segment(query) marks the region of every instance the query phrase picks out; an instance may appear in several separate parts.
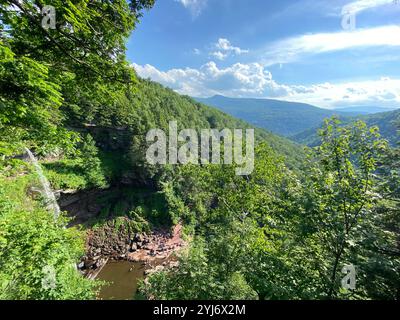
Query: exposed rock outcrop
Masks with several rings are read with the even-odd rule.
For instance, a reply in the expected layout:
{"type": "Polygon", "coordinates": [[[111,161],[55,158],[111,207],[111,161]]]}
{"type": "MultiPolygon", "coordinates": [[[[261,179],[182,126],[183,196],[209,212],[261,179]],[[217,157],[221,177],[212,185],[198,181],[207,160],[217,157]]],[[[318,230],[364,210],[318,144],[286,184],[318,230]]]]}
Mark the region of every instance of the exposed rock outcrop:
{"type": "MultiPolygon", "coordinates": [[[[122,228],[117,232],[110,226],[105,226],[98,230],[91,230],[88,235],[87,242],[87,254],[82,258],[82,262],[79,264],[81,271],[89,277],[93,277],[93,274],[97,274],[99,269],[110,259],[117,260],[126,260],[134,262],[144,262],[152,271],[152,266],[158,266],[164,261],[171,260],[171,256],[178,252],[186,246],[186,242],[182,238],[182,227],[179,223],[171,232],[162,229],[153,231],[151,234],[130,234],[126,228],[122,228]]],[[[176,261],[168,261],[172,263],[176,261]]]]}

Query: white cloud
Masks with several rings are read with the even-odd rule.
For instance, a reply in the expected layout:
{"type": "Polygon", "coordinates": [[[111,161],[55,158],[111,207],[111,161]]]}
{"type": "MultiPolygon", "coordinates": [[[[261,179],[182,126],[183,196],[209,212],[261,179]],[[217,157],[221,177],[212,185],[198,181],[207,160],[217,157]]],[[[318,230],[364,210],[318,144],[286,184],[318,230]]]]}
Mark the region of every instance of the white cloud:
{"type": "Polygon", "coordinates": [[[273,80],[270,72],[264,69],[264,67],[257,63],[245,64],[238,63],[234,64],[229,67],[220,69],[215,62],[209,62],[198,69],[189,68],[181,69],[173,69],[166,71],[161,71],[150,65],[141,66],[136,64],[133,65],[139,75],[144,78],[149,78],[173,89],[180,93],[195,96],[211,96],[217,94],[221,94],[229,96],[263,96],[267,94],[270,96],[279,96],[287,94],[286,86],[280,86],[273,80]]]}
{"type": "Polygon", "coordinates": [[[392,4],[393,4],[395,0],[358,0],[350,3],[344,6],[342,10],[342,14],[347,12],[356,14],[366,10],[371,9],[385,5],[392,4]]]}
{"type": "Polygon", "coordinates": [[[215,58],[222,61],[223,60],[225,60],[228,56],[228,54],[226,53],[224,53],[220,51],[213,51],[215,52],[211,52],[210,55],[215,58]]]}
{"type": "Polygon", "coordinates": [[[201,50],[197,49],[199,48],[194,48],[196,49],[193,49],[193,53],[196,55],[200,55],[201,54],[201,50]]]}
{"type": "Polygon", "coordinates": [[[232,56],[244,54],[249,52],[249,50],[241,49],[240,47],[236,47],[231,44],[229,40],[224,38],[220,38],[217,43],[214,44],[213,47],[216,51],[211,52],[210,54],[211,56],[220,60],[225,60],[227,57],[232,56]]]}
{"type": "Polygon", "coordinates": [[[182,94],[200,97],[206,97],[218,94],[233,97],[252,97],[275,98],[290,101],[303,102],[326,108],[342,107],[356,105],[374,105],[384,107],[400,107],[400,79],[393,79],[385,77],[375,80],[341,83],[336,84],[328,83],[323,83],[305,86],[280,84],[273,80],[271,73],[258,63],[245,64],[237,63],[225,68],[219,68],[215,62],[209,62],[198,69],[191,68],[181,69],[173,69],[166,71],[161,71],[150,65],[133,65],[140,76],[144,78],[149,78],[173,89],[182,94]]]}
{"type": "Polygon", "coordinates": [[[194,18],[199,16],[206,7],[207,5],[208,0],[174,0],[179,2],[187,9],[188,9],[191,14],[194,18]]]}
{"type": "Polygon", "coordinates": [[[296,61],[305,55],[310,55],[356,48],[364,47],[385,46],[389,47],[400,46],[400,26],[394,25],[391,25],[372,28],[360,29],[353,31],[344,31],[332,33],[326,33],[308,34],[282,40],[274,43],[268,46],[264,49],[264,61],[266,65],[271,65],[279,63],[284,63],[296,61]]]}
{"type": "Polygon", "coordinates": [[[238,55],[249,52],[249,50],[245,50],[238,47],[236,47],[232,46],[229,40],[222,38],[220,38],[217,43],[216,46],[218,49],[225,51],[232,52],[238,55]]]}
{"type": "Polygon", "coordinates": [[[400,79],[394,79],[382,77],[381,79],[364,81],[351,82],[335,84],[327,83],[319,84],[308,86],[291,86],[291,91],[289,95],[283,98],[292,101],[299,101],[308,103],[327,108],[346,106],[362,105],[386,107],[400,107],[400,79]]]}

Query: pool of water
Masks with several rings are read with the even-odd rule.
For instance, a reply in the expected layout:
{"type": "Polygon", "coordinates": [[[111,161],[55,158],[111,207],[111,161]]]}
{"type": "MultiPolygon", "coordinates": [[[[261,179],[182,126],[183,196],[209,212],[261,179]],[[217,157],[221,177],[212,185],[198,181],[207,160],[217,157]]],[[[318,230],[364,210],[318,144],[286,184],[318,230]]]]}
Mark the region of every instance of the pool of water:
{"type": "Polygon", "coordinates": [[[139,280],[144,278],[145,266],[143,263],[136,263],[125,261],[113,261],[106,264],[98,275],[97,279],[106,281],[109,283],[103,286],[99,294],[98,298],[104,300],[133,300],[136,294],[139,280]]]}

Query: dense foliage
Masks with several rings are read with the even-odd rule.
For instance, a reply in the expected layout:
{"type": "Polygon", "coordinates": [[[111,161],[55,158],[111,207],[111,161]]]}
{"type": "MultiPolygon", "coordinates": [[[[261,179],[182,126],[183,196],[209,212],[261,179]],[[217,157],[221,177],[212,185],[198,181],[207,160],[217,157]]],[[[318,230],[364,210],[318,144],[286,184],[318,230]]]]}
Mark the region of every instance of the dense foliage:
{"type": "MultiPolygon", "coordinates": [[[[62,218],[56,222],[45,208],[45,204],[22,182],[31,179],[35,172],[25,169],[19,158],[25,147],[29,147],[38,155],[54,158],[63,158],[64,164],[75,166],[82,178],[79,187],[102,187],[106,184],[95,144],[91,138],[69,128],[76,114],[87,113],[113,100],[114,94],[128,90],[137,79],[125,59],[125,41],[140,17],[142,9],[148,9],[154,4],[154,0],[114,1],[93,1],[85,0],[59,1],[10,1],[0,2],[0,209],[0,299],[83,299],[94,298],[94,283],[82,278],[74,266],[84,251],[82,234],[74,229],[65,229],[67,222],[62,218]],[[44,28],[42,10],[45,5],[52,5],[56,11],[56,28],[44,28]],[[42,284],[42,280],[50,270],[56,274],[56,282],[50,287],[42,284]]],[[[77,182],[69,176],[64,180],[77,182]]]]}
{"type": "Polygon", "coordinates": [[[84,252],[84,237],[76,228],[65,228],[67,220],[63,217],[55,221],[52,215],[41,207],[41,201],[35,201],[25,196],[28,191],[33,193],[36,177],[32,175],[8,179],[0,178],[0,299],[94,299],[97,284],[82,277],[76,270],[75,263],[84,252]],[[54,279],[51,273],[54,272],[54,279]]]}
{"type": "MultiPolygon", "coordinates": [[[[399,141],[398,129],[400,121],[400,110],[393,110],[395,111],[382,112],[374,114],[364,115],[360,115],[356,117],[346,117],[341,119],[343,124],[349,124],[357,120],[361,120],[365,122],[368,126],[375,126],[379,127],[381,136],[387,139],[392,146],[395,146],[399,141]]],[[[315,146],[319,144],[320,140],[318,134],[318,125],[317,127],[306,130],[291,137],[293,141],[310,146],[315,146]]]]}
{"type": "Polygon", "coordinates": [[[380,138],[377,128],[369,128],[361,121],[344,128],[336,118],[326,122],[321,135],[321,145],[309,151],[309,155],[304,164],[303,173],[298,177],[286,169],[282,161],[266,146],[258,147],[255,173],[246,178],[237,177],[229,168],[201,167],[183,168],[183,178],[165,184],[172,208],[179,208],[187,225],[192,225],[195,238],[191,249],[182,257],[179,269],[156,274],[147,279],[142,286],[142,290],[148,297],[175,299],[216,299],[253,298],[255,293],[262,299],[398,299],[400,263],[398,245],[399,233],[398,188],[393,182],[398,180],[399,169],[393,164],[395,151],[389,148],[386,142],[380,138]],[[347,290],[342,287],[341,280],[345,275],[341,272],[343,267],[350,264],[354,265],[357,273],[355,290],[347,290]]]}
{"type": "MultiPolygon", "coordinates": [[[[75,228],[66,228],[68,220],[63,216],[56,221],[46,209],[46,203],[37,191],[37,173],[22,160],[25,147],[30,148],[38,158],[53,188],[75,192],[104,189],[98,203],[102,210],[90,228],[113,227],[115,232],[128,228],[138,232],[149,232],[151,227],[182,223],[191,245],[181,257],[178,267],[155,273],[144,281],[140,289],[146,298],[165,299],[400,299],[399,198],[399,150],[380,137],[378,128],[359,122],[342,124],[335,118],[325,121],[317,146],[304,152],[300,146],[263,130],[256,130],[257,147],[254,172],[246,176],[237,176],[232,165],[151,166],[145,160],[146,132],[154,128],[167,129],[169,121],[177,120],[179,129],[231,128],[251,128],[246,123],[148,80],[138,78],[125,59],[125,42],[144,10],[152,7],[154,0],[114,1],[45,1],[56,8],[57,18],[55,29],[41,27],[43,1],[9,1],[0,4],[0,205],[0,299],[93,299],[98,285],[80,276],[74,266],[84,251],[84,232],[75,228]],[[357,271],[355,291],[344,289],[341,284],[343,266],[353,264],[357,271]],[[54,284],[42,281],[53,272],[56,276],[54,284]]],[[[387,125],[383,115],[378,124],[387,125]]]]}

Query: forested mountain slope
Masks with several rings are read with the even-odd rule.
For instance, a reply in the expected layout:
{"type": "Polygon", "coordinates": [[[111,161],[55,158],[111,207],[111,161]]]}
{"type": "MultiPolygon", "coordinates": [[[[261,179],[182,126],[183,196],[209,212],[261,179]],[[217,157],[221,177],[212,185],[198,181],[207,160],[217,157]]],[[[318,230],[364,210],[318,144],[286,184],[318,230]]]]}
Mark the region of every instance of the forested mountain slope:
{"type": "MultiPolygon", "coordinates": [[[[399,141],[398,127],[400,122],[400,110],[396,110],[392,111],[366,115],[361,115],[354,117],[346,118],[342,119],[343,124],[348,124],[357,120],[361,120],[366,122],[370,126],[378,126],[382,137],[386,139],[393,145],[397,144],[399,141]]],[[[292,140],[302,144],[310,146],[314,146],[318,144],[320,140],[318,136],[317,132],[319,128],[315,127],[298,134],[291,137],[292,140]]]]}
{"type": "MultiPolygon", "coordinates": [[[[387,145],[373,129],[361,121],[344,126],[335,119],[328,120],[321,131],[321,147],[309,148],[305,158],[300,146],[262,130],[258,130],[253,172],[237,176],[235,165],[152,165],[145,161],[147,131],[156,128],[167,130],[169,121],[177,121],[180,129],[233,128],[250,128],[248,124],[149,81],[138,78],[125,56],[127,38],[134,29],[144,9],[151,9],[154,0],[124,0],[82,1],[88,5],[76,6],[77,1],[51,0],[57,11],[56,29],[47,29],[41,26],[43,2],[7,0],[0,3],[0,30],[2,35],[0,49],[0,299],[31,300],[96,299],[99,286],[105,284],[83,276],[102,267],[106,260],[129,260],[130,254],[144,249],[141,263],[166,251],[147,247],[149,239],[165,237],[178,227],[187,245],[175,258],[176,265],[154,270],[139,287],[141,298],[154,299],[232,300],[243,299],[277,300],[322,299],[400,299],[399,202],[400,150],[387,145]],[[356,265],[357,285],[354,290],[342,286],[343,266],[356,265]],[[45,195],[53,191],[59,195],[60,216],[53,214],[45,195]]],[[[293,125],[303,120],[287,111],[287,117],[293,125]]]]}
{"type": "MultiPolygon", "coordinates": [[[[127,126],[133,130],[135,134],[144,137],[147,131],[154,128],[160,128],[167,130],[169,121],[177,121],[180,129],[192,128],[198,130],[209,128],[213,128],[222,129],[226,128],[231,130],[236,129],[254,128],[255,127],[241,120],[235,118],[212,107],[202,104],[187,96],[182,96],[171,90],[157,83],[148,80],[140,79],[136,91],[129,97],[130,101],[126,105],[126,110],[120,108],[115,110],[117,113],[107,118],[100,113],[95,116],[95,120],[98,125],[106,125],[110,123],[110,118],[114,119],[113,126],[127,126]]],[[[259,128],[255,128],[256,132],[256,142],[260,143],[264,142],[279,154],[285,157],[286,163],[293,167],[301,161],[303,155],[302,148],[289,140],[259,128]]]]}
{"type": "Polygon", "coordinates": [[[196,100],[208,105],[216,107],[223,111],[236,117],[244,120],[254,125],[265,129],[277,134],[284,136],[291,136],[302,132],[307,129],[314,128],[322,123],[324,118],[328,118],[334,115],[347,116],[351,115],[351,113],[323,109],[307,104],[268,99],[231,98],[220,96],[215,96],[208,98],[196,98],[196,100]]]}

